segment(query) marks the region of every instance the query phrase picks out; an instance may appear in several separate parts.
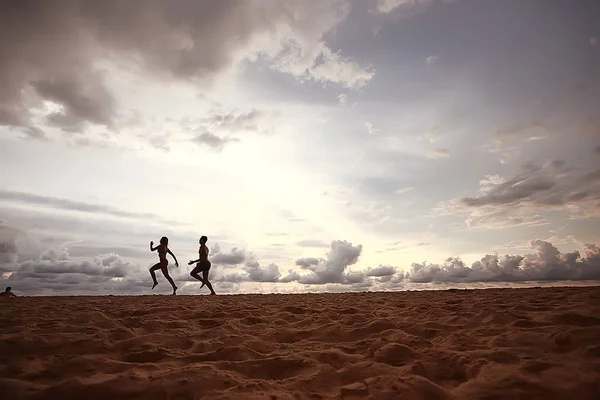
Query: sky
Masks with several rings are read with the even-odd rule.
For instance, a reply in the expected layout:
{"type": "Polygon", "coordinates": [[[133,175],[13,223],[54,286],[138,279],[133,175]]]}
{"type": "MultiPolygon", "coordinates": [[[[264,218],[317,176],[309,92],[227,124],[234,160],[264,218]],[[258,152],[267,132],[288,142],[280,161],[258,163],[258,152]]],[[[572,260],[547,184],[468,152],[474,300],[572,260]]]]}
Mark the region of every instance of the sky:
{"type": "Polygon", "coordinates": [[[593,0],[292,0],[165,0],[100,2],[89,0],[11,0],[0,3],[0,281],[22,295],[91,294],[169,294],[171,288],[162,276],[153,292],[148,268],[158,261],[148,244],[166,235],[181,266],[168,265],[181,294],[200,294],[186,261],[197,258],[199,236],[207,235],[212,267],[210,275],[217,293],[357,291],[558,284],[585,284],[600,280],[600,28],[600,4],[593,0]]]}

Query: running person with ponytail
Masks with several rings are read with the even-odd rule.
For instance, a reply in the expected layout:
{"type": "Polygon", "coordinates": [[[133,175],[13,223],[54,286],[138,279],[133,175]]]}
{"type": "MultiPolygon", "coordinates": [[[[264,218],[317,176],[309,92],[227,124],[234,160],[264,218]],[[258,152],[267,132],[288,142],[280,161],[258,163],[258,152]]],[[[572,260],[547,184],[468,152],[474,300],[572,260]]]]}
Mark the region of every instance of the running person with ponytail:
{"type": "Polygon", "coordinates": [[[178,267],[178,262],[175,256],[168,247],[168,237],[161,237],[159,246],[153,247],[154,243],[152,240],[150,243],[150,250],[153,251],[158,250],[159,259],[159,263],[155,264],[149,271],[153,281],[152,289],[158,285],[155,272],[156,270],[160,269],[163,274],[168,281],[171,285],[173,289],[173,295],[176,295],[177,287],[168,272],[168,261],[165,255],[170,254],[174,258],[175,262],[175,266],[178,267]]]}

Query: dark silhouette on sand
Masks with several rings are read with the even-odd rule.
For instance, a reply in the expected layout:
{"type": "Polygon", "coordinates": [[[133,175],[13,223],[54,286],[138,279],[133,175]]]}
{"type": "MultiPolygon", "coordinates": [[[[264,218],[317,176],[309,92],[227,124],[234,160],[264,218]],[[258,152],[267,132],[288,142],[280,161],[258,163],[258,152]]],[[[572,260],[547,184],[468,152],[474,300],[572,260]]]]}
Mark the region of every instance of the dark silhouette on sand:
{"type": "Polygon", "coordinates": [[[211,283],[208,278],[211,264],[208,258],[209,249],[206,245],[207,240],[208,240],[206,236],[202,236],[199,240],[200,247],[199,250],[199,258],[196,260],[190,260],[188,265],[193,265],[191,264],[197,263],[196,267],[190,272],[190,275],[201,282],[202,282],[200,289],[206,285],[210,290],[212,295],[216,294],[213,288],[211,283]],[[202,271],[202,278],[197,274],[202,271]]]}
{"type": "Polygon", "coordinates": [[[17,295],[12,292],[12,288],[9,286],[10,287],[6,287],[5,291],[0,293],[0,297],[17,297],[17,295]]]}
{"type": "Polygon", "coordinates": [[[167,253],[173,257],[175,261],[175,266],[178,267],[178,262],[175,256],[168,248],[168,237],[161,237],[159,246],[153,247],[153,241],[150,242],[150,251],[158,250],[159,258],[159,263],[158,263],[151,267],[149,271],[151,275],[153,282],[152,289],[158,285],[156,278],[155,271],[160,269],[165,277],[173,287],[173,295],[176,295],[177,287],[168,272],[168,261],[166,257],[167,253]]]}

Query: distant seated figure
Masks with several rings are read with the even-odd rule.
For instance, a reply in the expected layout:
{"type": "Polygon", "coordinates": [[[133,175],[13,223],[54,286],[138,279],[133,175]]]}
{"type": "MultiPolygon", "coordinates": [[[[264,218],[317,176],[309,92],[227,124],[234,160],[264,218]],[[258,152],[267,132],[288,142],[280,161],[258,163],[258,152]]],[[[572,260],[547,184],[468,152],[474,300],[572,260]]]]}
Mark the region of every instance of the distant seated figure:
{"type": "Polygon", "coordinates": [[[0,297],[18,297],[10,290],[12,290],[10,286],[8,287],[6,287],[5,291],[0,293],[0,297]]]}

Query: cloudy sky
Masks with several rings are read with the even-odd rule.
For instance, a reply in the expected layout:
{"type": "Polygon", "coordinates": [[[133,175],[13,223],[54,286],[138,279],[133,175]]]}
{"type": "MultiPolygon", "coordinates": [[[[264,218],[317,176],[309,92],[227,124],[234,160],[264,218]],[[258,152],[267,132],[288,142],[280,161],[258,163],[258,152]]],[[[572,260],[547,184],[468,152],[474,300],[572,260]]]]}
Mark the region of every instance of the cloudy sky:
{"type": "MultiPolygon", "coordinates": [[[[158,256],[148,250],[148,242],[166,235],[182,266],[169,266],[183,293],[197,293],[186,262],[197,257],[197,238],[208,235],[217,292],[356,290],[385,290],[453,284],[480,285],[515,285],[530,281],[582,281],[600,279],[600,5],[594,0],[279,0],[165,0],[100,2],[89,0],[8,0],[0,4],[0,281],[22,294],[148,293],[152,282],[147,271],[158,256]]],[[[158,293],[170,293],[168,283],[159,275],[158,293]]]]}

